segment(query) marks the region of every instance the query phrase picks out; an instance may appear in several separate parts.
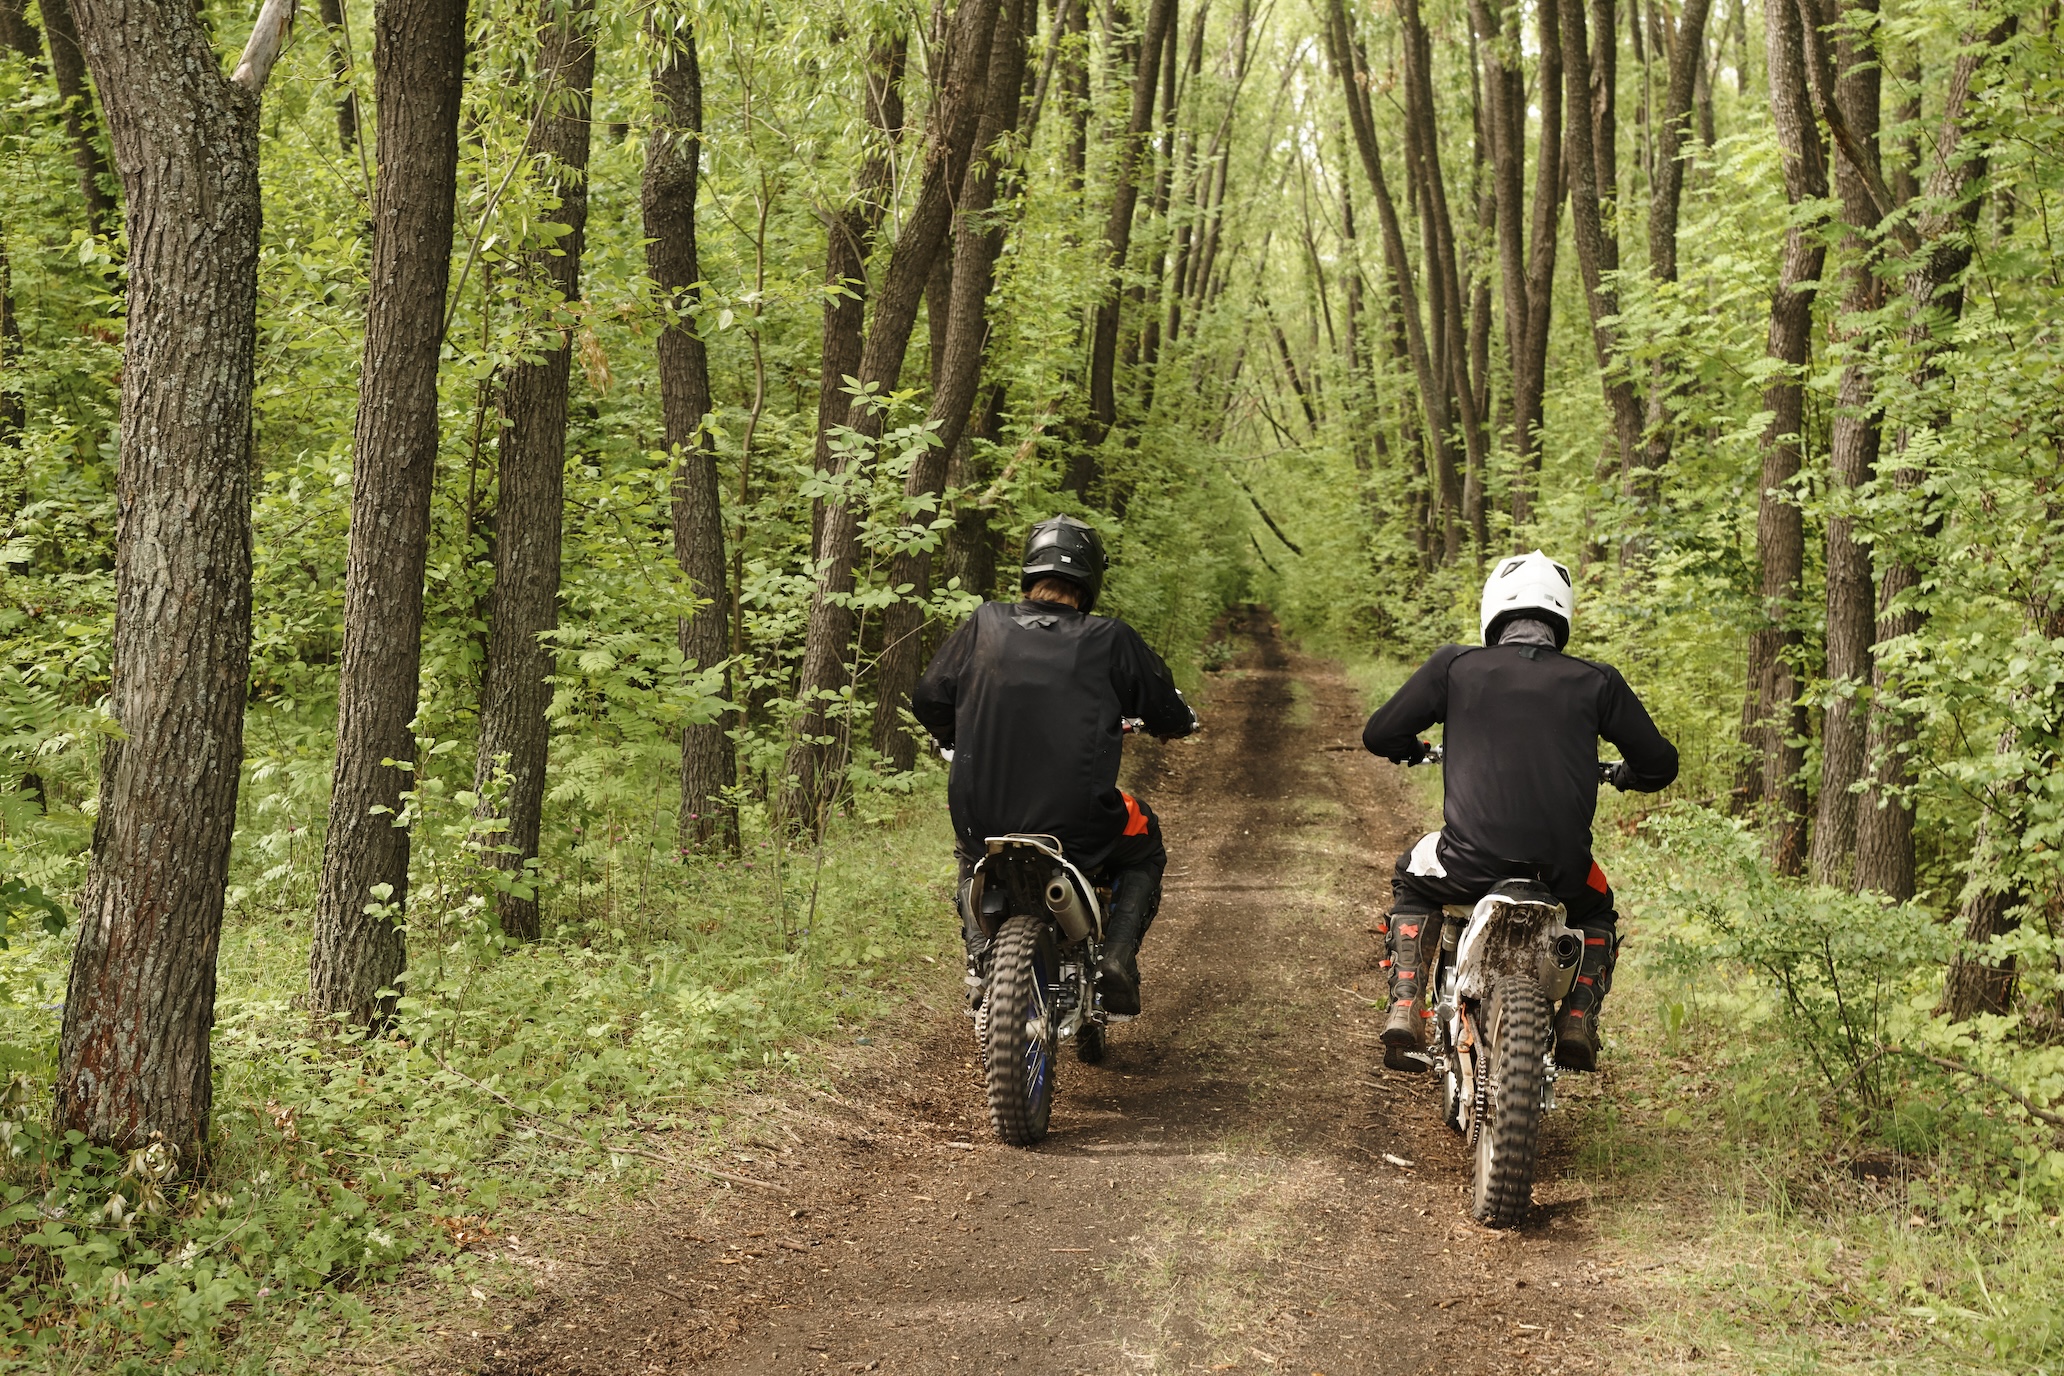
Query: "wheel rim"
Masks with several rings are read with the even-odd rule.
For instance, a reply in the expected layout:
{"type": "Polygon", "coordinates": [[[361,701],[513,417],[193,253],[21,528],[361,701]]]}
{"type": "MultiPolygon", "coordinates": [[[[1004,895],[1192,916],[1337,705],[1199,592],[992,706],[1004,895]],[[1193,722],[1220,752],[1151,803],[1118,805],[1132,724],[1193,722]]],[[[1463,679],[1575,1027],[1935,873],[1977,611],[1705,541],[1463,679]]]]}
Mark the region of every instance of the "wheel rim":
{"type": "Polygon", "coordinates": [[[1044,979],[1034,979],[1033,1011],[1026,1021],[1025,1077],[1029,1104],[1035,1107],[1041,1102],[1052,1073],[1053,1029],[1044,979]]]}

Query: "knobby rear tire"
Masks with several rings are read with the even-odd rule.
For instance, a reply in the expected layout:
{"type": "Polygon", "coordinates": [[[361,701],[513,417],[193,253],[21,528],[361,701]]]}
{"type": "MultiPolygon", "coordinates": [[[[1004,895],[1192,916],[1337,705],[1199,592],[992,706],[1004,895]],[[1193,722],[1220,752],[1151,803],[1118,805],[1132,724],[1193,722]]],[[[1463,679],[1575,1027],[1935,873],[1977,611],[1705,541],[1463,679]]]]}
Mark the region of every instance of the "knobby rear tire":
{"type": "Polygon", "coordinates": [[[1530,1210],[1551,1018],[1547,997],[1537,981],[1523,976],[1505,976],[1494,985],[1484,1021],[1489,1045],[1479,1053],[1480,1073],[1488,1075],[1489,1099],[1485,1123],[1478,1135],[1472,1213],[1478,1221],[1498,1229],[1522,1223],[1530,1210]]]}
{"type": "Polygon", "coordinates": [[[1050,931],[1031,917],[1015,916],[1002,925],[996,940],[987,1011],[986,1082],[993,1127],[1002,1143],[1015,1146],[1033,1146],[1047,1134],[1055,1080],[1055,1026],[1051,1009],[1044,1007],[1041,970],[1051,971],[1054,963],[1050,931]]]}

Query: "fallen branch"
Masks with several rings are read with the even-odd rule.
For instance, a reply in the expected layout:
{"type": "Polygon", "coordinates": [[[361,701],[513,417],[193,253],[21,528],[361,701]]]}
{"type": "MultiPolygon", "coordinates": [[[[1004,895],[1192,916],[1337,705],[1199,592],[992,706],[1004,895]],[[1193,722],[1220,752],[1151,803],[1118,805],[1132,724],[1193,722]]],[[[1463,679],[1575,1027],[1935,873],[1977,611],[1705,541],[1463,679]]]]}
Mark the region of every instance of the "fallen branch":
{"type": "MultiPolygon", "coordinates": [[[[788,1189],[776,1183],[725,1171],[668,1155],[625,1145],[593,1141],[577,1136],[568,1136],[534,1128],[540,1135],[569,1145],[606,1150],[614,1154],[633,1156],[663,1165],[680,1167],[714,1178],[783,1195],[788,1194],[788,1189]]],[[[432,1052],[433,1058],[443,1070],[463,1080],[515,1112],[538,1122],[553,1124],[577,1133],[578,1129],[573,1124],[527,1109],[500,1092],[451,1066],[432,1052]]]]}
{"type": "Polygon", "coordinates": [[[1904,1055],[1929,1062],[1943,1069],[1969,1076],[1999,1091],[2014,1100],[2034,1118],[2064,1130],[2064,1115],[2038,1107],[2029,1097],[1997,1078],[1964,1063],[1936,1055],[1893,1047],[1880,1048],[1890,1053],[1904,1055]]]}

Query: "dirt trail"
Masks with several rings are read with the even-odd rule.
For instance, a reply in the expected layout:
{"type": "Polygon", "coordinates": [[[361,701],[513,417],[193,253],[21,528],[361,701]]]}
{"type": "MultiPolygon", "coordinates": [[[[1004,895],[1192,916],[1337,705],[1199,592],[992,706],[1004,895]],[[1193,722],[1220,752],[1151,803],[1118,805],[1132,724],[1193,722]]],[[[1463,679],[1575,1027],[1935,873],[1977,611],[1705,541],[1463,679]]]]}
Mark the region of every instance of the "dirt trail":
{"type": "MultiPolygon", "coordinates": [[[[535,1294],[482,1315],[482,1336],[453,1353],[480,1376],[655,1372],[1144,1373],[1207,1371],[1358,1373],[1602,1369],[1626,1295],[1589,1252],[1582,1188],[1561,1180],[1566,1113],[1552,1118],[1533,1225],[1516,1233],[1490,1234],[1467,1219],[1467,1165],[1458,1140],[1440,1126],[1432,1084],[1380,1070],[1381,982],[1374,926],[1392,858],[1423,825],[1399,775],[1358,750],[1362,707],[1334,666],[1289,652],[1264,614],[1238,628],[1247,650],[1211,689],[1200,738],[1140,753],[1129,778],[1163,815],[1172,859],[1164,905],[1143,953],[1145,1017],[1116,1029],[1107,1062],[1092,1069],[1064,1055],[1051,1138],[1036,1151],[1002,1149],[989,1133],[955,970],[942,970],[832,1096],[765,1103],[748,1164],[788,1186],[781,1198],[725,1189],[710,1203],[653,1202],[588,1240],[589,1259],[528,1258],[535,1294]]],[[[1570,1076],[1564,1102],[1597,1092],[1570,1076]]]]}

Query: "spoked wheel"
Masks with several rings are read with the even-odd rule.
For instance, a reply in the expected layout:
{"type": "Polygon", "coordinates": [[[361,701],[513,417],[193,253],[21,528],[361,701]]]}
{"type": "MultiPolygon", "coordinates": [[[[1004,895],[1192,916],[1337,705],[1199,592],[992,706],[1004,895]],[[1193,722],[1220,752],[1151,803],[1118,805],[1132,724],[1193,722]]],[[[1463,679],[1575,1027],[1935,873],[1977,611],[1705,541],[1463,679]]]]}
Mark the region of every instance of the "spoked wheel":
{"type": "Polygon", "coordinates": [[[1075,1034],[1075,1047],[1078,1060],[1085,1064],[1094,1065],[1101,1063],[1105,1057],[1107,1049],[1106,1029],[1103,1024],[1085,1020],[1075,1034]]]}
{"type": "Polygon", "coordinates": [[[1479,1052],[1481,1072],[1488,1076],[1485,1120],[1477,1133],[1473,1207],[1474,1218],[1490,1227],[1511,1227],[1523,1221],[1530,1207],[1550,1024],[1548,1001],[1538,982],[1523,976],[1506,976],[1493,987],[1485,1021],[1488,1045],[1479,1052]]]}
{"type": "Polygon", "coordinates": [[[1008,1145],[1030,1146],[1045,1138],[1054,1094],[1056,1026],[1048,994],[1057,964],[1050,930],[1042,923],[1023,915],[1008,919],[998,934],[987,1009],[986,1080],[992,1123],[1000,1139],[1008,1145]]]}

